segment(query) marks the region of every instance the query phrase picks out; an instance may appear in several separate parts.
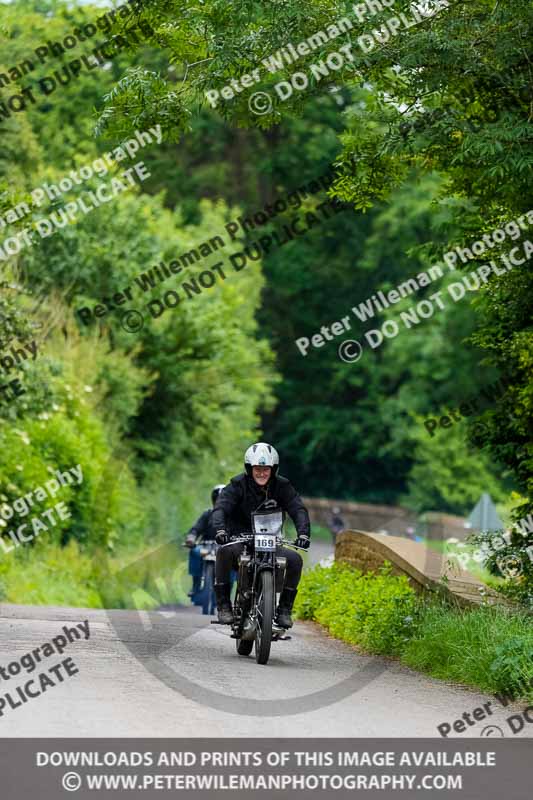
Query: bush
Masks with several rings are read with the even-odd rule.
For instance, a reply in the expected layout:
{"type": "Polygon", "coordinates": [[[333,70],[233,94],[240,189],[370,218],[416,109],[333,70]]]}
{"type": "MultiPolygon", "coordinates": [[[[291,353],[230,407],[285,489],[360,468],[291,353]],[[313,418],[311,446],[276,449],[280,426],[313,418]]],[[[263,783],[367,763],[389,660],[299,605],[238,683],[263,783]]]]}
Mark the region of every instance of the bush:
{"type": "Polygon", "coordinates": [[[77,542],[72,540],[64,547],[49,541],[37,540],[34,546],[25,548],[15,556],[5,557],[0,561],[0,596],[4,603],[23,603],[27,605],[44,605],[87,608],[102,608],[93,559],[82,552],[77,542]]]}
{"type": "Polygon", "coordinates": [[[301,617],[315,619],[326,627],[335,636],[373,652],[394,654],[400,651],[415,621],[417,605],[417,597],[405,576],[392,576],[390,565],[384,566],[377,574],[371,573],[366,574],[341,564],[335,564],[330,568],[316,567],[303,576],[295,610],[301,617]]]}
{"type": "Polygon", "coordinates": [[[489,530],[474,534],[469,537],[469,543],[477,548],[486,555],[485,566],[491,574],[503,579],[494,584],[495,589],[514,602],[520,604],[533,611],[533,554],[533,533],[530,529],[532,515],[520,524],[512,526],[509,531],[497,530],[489,530]]]}
{"type": "Polygon", "coordinates": [[[16,552],[0,558],[0,597],[3,602],[68,607],[122,609],[147,608],[186,603],[190,580],[187,574],[187,554],[174,542],[154,542],[154,548],[148,551],[126,550],[115,556],[108,556],[105,550],[90,552],[73,539],[64,547],[50,540],[38,539],[34,546],[21,548],[16,552]]]}
{"type": "Polygon", "coordinates": [[[533,696],[533,628],[530,615],[501,607],[482,606],[464,610],[450,607],[441,601],[424,599],[417,596],[405,577],[392,576],[389,565],[384,566],[377,574],[361,572],[346,565],[336,563],[331,568],[317,566],[303,576],[295,608],[299,618],[316,620],[325,626],[334,636],[371,652],[399,657],[402,663],[438,678],[474,687],[490,693],[502,693],[531,700],[533,696]]]}

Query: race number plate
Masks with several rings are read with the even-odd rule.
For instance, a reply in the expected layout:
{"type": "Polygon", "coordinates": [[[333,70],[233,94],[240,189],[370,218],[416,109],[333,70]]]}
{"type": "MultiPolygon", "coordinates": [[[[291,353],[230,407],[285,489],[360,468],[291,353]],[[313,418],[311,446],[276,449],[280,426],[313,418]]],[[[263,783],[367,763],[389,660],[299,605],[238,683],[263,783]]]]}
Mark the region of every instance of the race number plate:
{"type": "Polygon", "coordinates": [[[276,538],[274,535],[262,534],[255,534],[255,551],[274,551],[276,548],[276,538]]]}

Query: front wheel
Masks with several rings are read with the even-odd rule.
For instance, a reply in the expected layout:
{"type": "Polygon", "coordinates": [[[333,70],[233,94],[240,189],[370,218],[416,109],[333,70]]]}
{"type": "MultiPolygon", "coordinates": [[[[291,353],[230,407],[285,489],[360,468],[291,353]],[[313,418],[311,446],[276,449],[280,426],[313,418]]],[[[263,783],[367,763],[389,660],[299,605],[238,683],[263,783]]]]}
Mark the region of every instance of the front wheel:
{"type": "Polygon", "coordinates": [[[274,597],[273,574],[266,570],[260,573],[258,581],[257,618],[256,627],[255,650],[256,662],[259,664],[266,664],[269,658],[272,638],[272,629],[274,613],[274,597]]]}

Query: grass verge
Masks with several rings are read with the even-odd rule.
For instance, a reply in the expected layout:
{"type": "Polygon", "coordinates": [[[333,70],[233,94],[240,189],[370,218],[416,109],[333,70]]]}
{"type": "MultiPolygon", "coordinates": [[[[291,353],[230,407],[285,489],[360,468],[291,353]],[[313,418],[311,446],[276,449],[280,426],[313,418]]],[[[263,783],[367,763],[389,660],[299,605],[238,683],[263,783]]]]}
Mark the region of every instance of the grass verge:
{"type": "Polygon", "coordinates": [[[137,546],[120,551],[111,557],[104,552],[89,553],[73,540],[63,547],[56,543],[38,539],[32,547],[21,548],[0,561],[0,602],[52,606],[117,609],[124,608],[156,608],[162,604],[186,604],[190,579],[187,574],[187,555],[178,543],[153,541],[149,549],[137,546]]]}
{"type": "Polygon", "coordinates": [[[497,606],[482,606],[466,610],[450,607],[441,601],[422,598],[410,586],[406,577],[392,575],[389,564],[376,573],[363,573],[346,565],[336,563],[330,568],[318,566],[303,574],[295,608],[298,618],[316,620],[326,627],[331,634],[368,652],[392,656],[399,659],[405,665],[440,679],[468,686],[489,693],[503,693],[529,701],[533,701],[533,628],[531,615],[497,606]]]}

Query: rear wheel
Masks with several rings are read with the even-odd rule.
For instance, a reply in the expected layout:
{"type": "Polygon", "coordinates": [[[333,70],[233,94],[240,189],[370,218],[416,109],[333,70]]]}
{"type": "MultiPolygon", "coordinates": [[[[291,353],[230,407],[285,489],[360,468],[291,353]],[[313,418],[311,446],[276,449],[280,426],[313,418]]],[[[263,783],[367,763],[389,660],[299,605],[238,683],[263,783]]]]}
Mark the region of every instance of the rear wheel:
{"type": "Polygon", "coordinates": [[[272,638],[272,628],[274,612],[274,597],[273,576],[272,572],[266,571],[260,572],[258,583],[259,592],[257,602],[257,616],[255,646],[255,653],[257,664],[266,664],[269,658],[272,638]]]}

